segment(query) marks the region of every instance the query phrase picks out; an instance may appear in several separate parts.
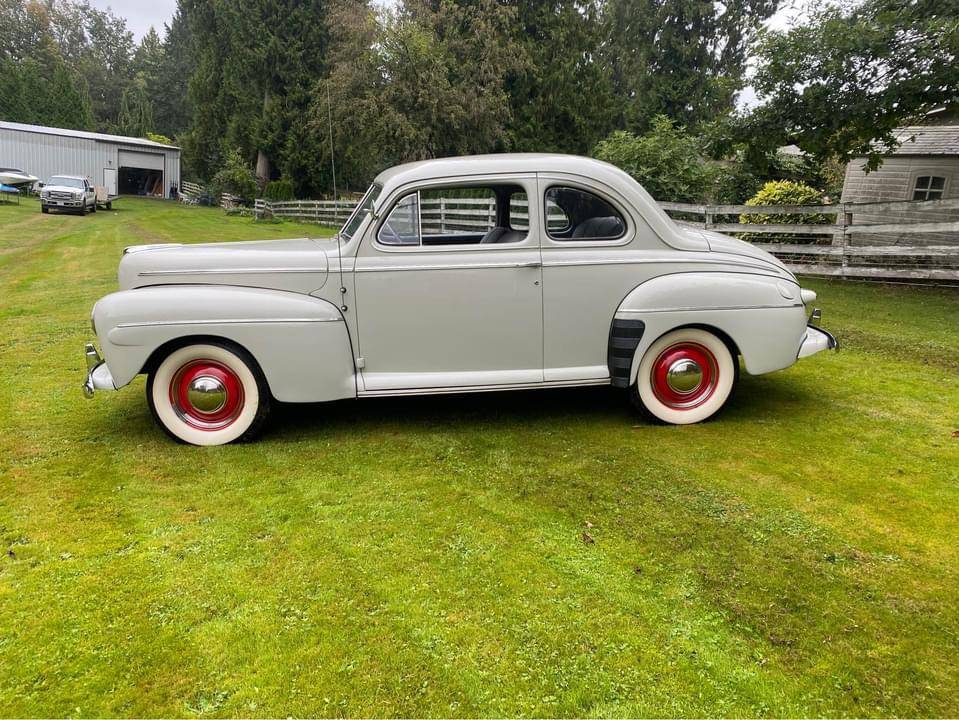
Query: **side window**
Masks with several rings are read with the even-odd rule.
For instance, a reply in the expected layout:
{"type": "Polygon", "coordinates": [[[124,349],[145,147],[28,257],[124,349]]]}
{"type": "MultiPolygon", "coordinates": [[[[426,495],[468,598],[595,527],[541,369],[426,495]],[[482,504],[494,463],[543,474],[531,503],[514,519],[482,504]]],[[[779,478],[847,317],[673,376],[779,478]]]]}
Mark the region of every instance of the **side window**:
{"type": "Polygon", "coordinates": [[[915,200],[937,200],[943,197],[945,182],[945,178],[940,176],[921,176],[916,178],[912,199],[915,200]]]}
{"type": "Polygon", "coordinates": [[[529,206],[527,194],[522,191],[518,191],[511,194],[509,198],[509,224],[511,229],[516,230],[528,231],[529,227],[529,206]]]}
{"type": "Polygon", "coordinates": [[[421,191],[423,227],[422,245],[461,244],[477,242],[496,226],[496,194],[492,188],[457,187],[453,188],[433,188],[421,191]]]}
{"type": "Polygon", "coordinates": [[[552,239],[563,241],[606,241],[618,239],[625,234],[626,224],[619,212],[607,201],[590,192],[570,187],[554,186],[547,190],[545,200],[547,232],[552,239]]]}
{"type": "Polygon", "coordinates": [[[546,205],[546,216],[547,228],[551,235],[560,234],[570,229],[570,219],[560,206],[559,206],[547,196],[546,205]]]}
{"type": "Polygon", "coordinates": [[[412,193],[399,200],[380,229],[377,237],[379,242],[385,245],[420,245],[419,216],[419,193],[412,193]]]}
{"type": "Polygon", "coordinates": [[[492,186],[455,186],[423,189],[405,196],[398,201],[379,230],[377,239],[380,244],[395,246],[461,246],[520,242],[528,236],[528,200],[522,187],[514,185],[496,185],[492,186]]]}

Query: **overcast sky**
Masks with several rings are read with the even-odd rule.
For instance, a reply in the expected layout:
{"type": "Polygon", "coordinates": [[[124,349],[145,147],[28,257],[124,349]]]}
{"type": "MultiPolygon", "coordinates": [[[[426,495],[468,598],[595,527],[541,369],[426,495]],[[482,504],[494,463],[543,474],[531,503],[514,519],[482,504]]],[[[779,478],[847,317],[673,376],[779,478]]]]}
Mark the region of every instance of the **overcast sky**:
{"type": "Polygon", "coordinates": [[[176,7],[176,0],[90,0],[93,6],[102,10],[111,9],[115,15],[125,18],[129,29],[133,32],[136,40],[140,40],[152,25],[162,37],[164,29],[164,23],[170,22],[176,7]]]}
{"type": "MultiPolygon", "coordinates": [[[[116,15],[126,18],[128,27],[139,41],[152,25],[162,37],[165,23],[169,22],[176,8],[176,0],[91,0],[91,4],[100,9],[111,9],[116,15]]],[[[804,13],[803,5],[806,0],[787,0],[779,11],[771,18],[767,25],[781,30],[801,19],[804,13]]],[[[747,87],[737,100],[740,107],[750,107],[756,103],[756,97],[751,87],[747,87]]],[[[392,4],[396,0],[380,0],[381,4],[392,4]]]]}

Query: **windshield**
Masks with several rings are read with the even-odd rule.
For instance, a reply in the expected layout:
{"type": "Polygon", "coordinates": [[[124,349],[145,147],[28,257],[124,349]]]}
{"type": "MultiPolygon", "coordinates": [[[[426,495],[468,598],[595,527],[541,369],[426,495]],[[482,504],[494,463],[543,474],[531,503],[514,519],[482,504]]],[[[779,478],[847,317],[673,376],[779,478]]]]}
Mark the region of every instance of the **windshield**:
{"type": "Polygon", "coordinates": [[[359,204],[355,209],[341,230],[340,234],[346,241],[350,240],[363,221],[371,210],[383,187],[374,183],[369,189],[359,204]]]}
{"type": "Polygon", "coordinates": [[[56,176],[50,179],[49,185],[59,186],[63,186],[82,189],[85,187],[82,179],[56,176]]]}

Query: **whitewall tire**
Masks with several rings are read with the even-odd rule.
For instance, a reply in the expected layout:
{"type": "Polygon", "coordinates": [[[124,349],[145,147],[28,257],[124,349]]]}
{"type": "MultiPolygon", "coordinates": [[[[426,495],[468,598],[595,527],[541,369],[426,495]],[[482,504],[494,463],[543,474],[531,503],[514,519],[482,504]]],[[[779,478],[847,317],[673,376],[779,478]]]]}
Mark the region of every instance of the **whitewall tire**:
{"type": "Polygon", "coordinates": [[[684,328],[667,333],[655,341],[643,355],[631,393],[635,403],[656,419],[669,424],[691,424],[706,420],[720,410],[730,396],[738,378],[738,360],[722,340],[708,331],[696,328],[684,328]]]}
{"type": "Polygon", "coordinates": [[[196,445],[219,445],[251,438],[262,425],[268,413],[270,396],[266,383],[252,358],[240,347],[210,342],[182,347],[168,354],[150,375],[147,386],[147,395],[152,415],[169,435],[180,441],[196,445]]]}

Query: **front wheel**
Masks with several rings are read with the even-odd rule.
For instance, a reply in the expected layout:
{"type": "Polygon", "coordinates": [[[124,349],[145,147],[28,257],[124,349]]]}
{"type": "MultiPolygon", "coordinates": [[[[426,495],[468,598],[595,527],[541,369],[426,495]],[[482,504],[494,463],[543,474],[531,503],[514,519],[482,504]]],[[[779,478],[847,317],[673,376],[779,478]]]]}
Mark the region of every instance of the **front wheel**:
{"type": "Polygon", "coordinates": [[[211,342],[185,346],[170,353],[148,377],[147,396],[153,417],[170,436],[180,441],[196,445],[219,445],[252,438],[264,423],[269,411],[270,395],[266,382],[252,357],[238,346],[211,342]]]}
{"type": "Polygon", "coordinates": [[[658,420],[671,424],[691,424],[705,420],[720,410],[730,396],[738,378],[738,364],[736,358],[724,342],[715,335],[705,330],[694,328],[684,328],[667,333],[652,344],[642,358],[635,383],[630,390],[634,403],[658,420]]]}

